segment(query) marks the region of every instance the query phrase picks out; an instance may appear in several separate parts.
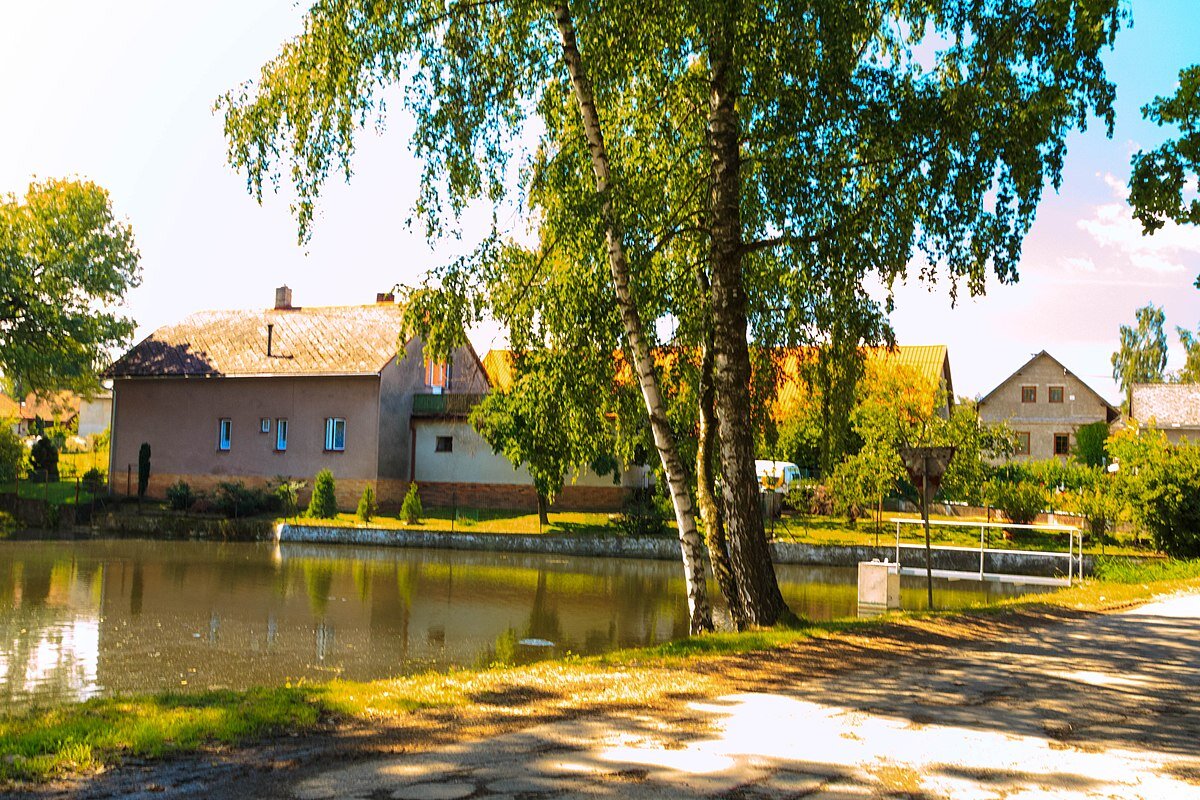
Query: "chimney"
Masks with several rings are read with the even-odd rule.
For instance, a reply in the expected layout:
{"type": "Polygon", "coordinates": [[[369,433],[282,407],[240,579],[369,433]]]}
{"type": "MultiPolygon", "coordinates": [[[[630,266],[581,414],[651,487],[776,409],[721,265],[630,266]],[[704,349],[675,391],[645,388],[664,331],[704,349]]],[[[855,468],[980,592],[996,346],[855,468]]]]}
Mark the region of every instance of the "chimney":
{"type": "Polygon", "coordinates": [[[272,357],[273,332],[274,324],[267,324],[267,356],[272,357]]]}
{"type": "Polygon", "coordinates": [[[395,296],[393,292],[382,292],[376,294],[376,304],[391,304],[395,302],[395,296]]]}
{"type": "Polygon", "coordinates": [[[276,289],[275,294],[275,309],[292,309],[292,292],[290,288],[285,285],[276,289]]]}

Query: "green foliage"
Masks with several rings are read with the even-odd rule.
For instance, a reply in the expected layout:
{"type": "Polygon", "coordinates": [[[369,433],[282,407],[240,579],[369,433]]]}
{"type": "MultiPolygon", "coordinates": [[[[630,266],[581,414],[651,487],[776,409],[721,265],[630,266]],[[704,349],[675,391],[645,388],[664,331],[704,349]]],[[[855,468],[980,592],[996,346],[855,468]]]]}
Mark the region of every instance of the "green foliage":
{"type": "Polygon", "coordinates": [[[1150,152],[1139,151],[1133,156],[1129,200],[1135,216],[1142,224],[1144,234],[1153,234],[1170,221],[1182,224],[1200,224],[1200,201],[1197,197],[1196,190],[1200,173],[1200,64],[1181,69],[1178,88],[1173,96],[1156,98],[1142,109],[1143,116],[1158,125],[1178,130],[1178,134],[1150,152]]]}
{"type": "Polygon", "coordinates": [[[45,437],[41,437],[35,442],[30,451],[30,480],[56,482],[60,479],[58,466],[59,454],[53,443],[45,437]]]}
{"type": "Polygon", "coordinates": [[[962,401],[955,406],[941,439],[957,449],[942,479],[940,491],[945,498],[981,506],[985,501],[985,487],[995,472],[993,461],[1010,457],[1016,448],[1015,436],[1005,423],[989,425],[980,420],[977,407],[973,401],[962,401]]]}
{"type": "Polygon", "coordinates": [[[12,430],[11,426],[0,420],[0,483],[10,483],[15,481],[25,461],[27,452],[24,444],[20,437],[12,430]]]}
{"type": "Polygon", "coordinates": [[[403,500],[401,508],[401,515],[408,524],[419,524],[424,514],[417,484],[413,481],[409,487],[403,500]]]}
{"type": "Polygon", "coordinates": [[[358,504],[356,514],[359,520],[363,522],[370,522],[377,512],[377,506],[375,493],[372,485],[367,485],[364,490],[358,504]]]}
{"type": "Polygon", "coordinates": [[[66,446],[68,438],[73,435],[72,431],[67,427],[55,424],[44,428],[43,435],[50,440],[61,453],[66,446]]]}
{"type": "Polygon", "coordinates": [[[1185,352],[1185,364],[1171,376],[1172,382],[1183,383],[1200,383],[1200,340],[1190,331],[1181,327],[1175,328],[1181,344],[1185,352]]]}
{"type": "Polygon", "coordinates": [[[1099,580],[1111,583],[1144,584],[1162,581],[1191,580],[1200,577],[1200,560],[1151,559],[1147,560],[1118,557],[1096,558],[1094,573],[1094,577],[1099,580]]]}
{"type": "Polygon", "coordinates": [[[1044,486],[1034,481],[1021,480],[1012,482],[1000,481],[992,483],[988,490],[988,497],[992,505],[1004,512],[1010,521],[1015,524],[1025,525],[1032,524],[1038,514],[1045,510],[1050,498],[1044,486]]]}
{"type": "Polygon", "coordinates": [[[320,519],[330,519],[336,516],[338,512],[335,487],[335,480],[331,470],[323,469],[315,476],[314,489],[306,513],[307,517],[320,519]]]}
{"type": "Polygon", "coordinates": [[[82,476],[81,483],[84,489],[93,494],[98,493],[105,483],[105,476],[98,468],[92,467],[87,470],[82,476]]]}
{"type": "Polygon", "coordinates": [[[1090,533],[1096,540],[1100,540],[1111,532],[1115,531],[1127,508],[1117,490],[1114,480],[1102,471],[1096,470],[1091,481],[1065,496],[1064,503],[1066,509],[1082,516],[1086,520],[1090,533]]]}
{"type": "Polygon", "coordinates": [[[630,490],[625,499],[620,513],[613,522],[623,535],[635,537],[664,536],[671,534],[668,521],[671,517],[671,511],[663,506],[662,500],[666,499],[652,485],[647,487],[637,487],[630,490]]]}
{"type": "Polygon", "coordinates": [[[149,444],[144,442],[140,446],[138,456],[138,478],[137,493],[139,498],[143,498],[146,493],[149,481],[151,469],[151,448],[149,444]]]}
{"type": "Polygon", "coordinates": [[[857,453],[847,458],[836,466],[829,480],[829,486],[834,502],[835,512],[846,516],[852,523],[868,509],[875,508],[877,503],[891,493],[896,483],[905,473],[903,463],[896,449],[887,443],[871,441],[857,453]]]}
{"type": "Polygon", "coordinates": [[[285,518],[295,516],[299,508],[299,492],[306,487],[307,482],[295,480],[289,476],[276,476],[274,493],[279,505],[279,511],[285,518]]]}
{"type": "Polygon", "coordinates": [[[5,330],[0,339],[0,367],[6,378],[33,392],[71,389],[86,391],[98,388],[97,368],[108,361],[110,352],[127,343],[134,329],[133,321],[112,311],[123,302],[126,292],[140,283],[139,256],[130,226],[115,219],[108,193],[91,181],[49,180],[30,184],[24,197],[0,196],[0,303],[4,308],[5,330]]]}
{"type": "Polygon", "coordinates": [[[1158,440],[1153,431],[1143,431],[1141,438],[1151,439],[1150,444],[1140,447],[1128,440],[1135,437],[1114,438],[1114,454],[1119,456],[1121,481],[1130,500],[1133,514],[1151,534],[1155,547],[1173,558],[1200,558],[1200,447],[1186,440],[1177,445],[1166,444],[1164,439],[1158,440]]]}
{"type": "Polygon", "coordinates": [[[258,488],[249,488],[241,481],[218,482],[210,504],[213,510],[230,518],[252,516],[262,513],[275,511],[278,507],[278,501],[274,494],[258,488]]]}
{"type": "Polygon", "coordinates": [[[196,499],[196,496],[187,482],[181,479],[171,484],[166,488],[166,498],[171,509],[178,511],[186,511],[192,506],[196,499]]]}
{"type": "Polygon", "coordinates": [[[1072,455],[1077,462],[1090,467],[1101,467],[1107,463],[1108,455],[1106,444],[1109,434],[1109,424],[1105,421],[1101,420],[1081,426],[1075,430],[1076,445],[1072,455]]]}
{"type": "Polygon", "coordinates": [[[1113,377],[1126,394],[1126,409],[1128,412],[1133,384],[1162,382],[1167,361],[1167,343],[1164,329],[1165,315],[1161,308],[1149,304],[1136,311],[1136,328],[1124,325],[1120,326],[1120,348],[1112,354],[1113,377]]]}

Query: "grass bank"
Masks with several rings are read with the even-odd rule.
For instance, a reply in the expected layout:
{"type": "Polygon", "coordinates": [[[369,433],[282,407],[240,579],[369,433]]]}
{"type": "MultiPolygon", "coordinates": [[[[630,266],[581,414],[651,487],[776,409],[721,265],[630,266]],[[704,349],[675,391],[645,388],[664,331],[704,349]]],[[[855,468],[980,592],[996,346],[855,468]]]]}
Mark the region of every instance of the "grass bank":
{"type": "Polygon", "coordinates": [[[873,658],[909,635],[917,638],[935,627],[941,636],[976,636],[994,626],[977,624],[981,617],[1051,615],[1068,611],[1107,611],[1172,592],[1200,590],[1200,562],[1135,562],[1105,559],[1097,566],[1098,577],[1071,588],[965,611],[900,613],[878,620],[846,620],[781,629],[711,635],[584,659],[573,658],[518,667],[499,666],[368,682],[334,681],[322,684],[186,694],[175,693],[93,700],[79,704],[0,716],[0,782],[38,782],[105,769],[128,758],[151,758],[212,748],[246,745],[280,733],[303,733],[334,728],[373,729],[403,727],[405,738],[432,743],[496,733],[533,719],[544,721],[607,707],[636,705],[651,710],[687,694],[710,695],[728,687],[727,659],[747,653],[797,646],[811,639],[827,640],[816,652],[830,651],[830,663],[847,664],[839,649],[851,637],[856,658],[873,658]]]}

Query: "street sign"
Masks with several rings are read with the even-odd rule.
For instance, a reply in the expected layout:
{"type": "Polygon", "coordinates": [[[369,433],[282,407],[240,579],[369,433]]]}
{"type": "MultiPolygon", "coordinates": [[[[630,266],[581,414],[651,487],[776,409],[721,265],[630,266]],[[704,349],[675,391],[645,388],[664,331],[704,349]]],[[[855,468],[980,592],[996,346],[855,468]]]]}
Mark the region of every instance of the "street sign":
{"type": "Polygon", "coordinates": [[[955,452],[956,447],[950,446],[941,447],[919,447],[901,448],[900,454],[911,480],[919,488],[925,485],[935,493],[940,485],[940,481],[948,466],[955,452]],[[927,479],[927,484],[922,484],[922,478],[927,479]]]}

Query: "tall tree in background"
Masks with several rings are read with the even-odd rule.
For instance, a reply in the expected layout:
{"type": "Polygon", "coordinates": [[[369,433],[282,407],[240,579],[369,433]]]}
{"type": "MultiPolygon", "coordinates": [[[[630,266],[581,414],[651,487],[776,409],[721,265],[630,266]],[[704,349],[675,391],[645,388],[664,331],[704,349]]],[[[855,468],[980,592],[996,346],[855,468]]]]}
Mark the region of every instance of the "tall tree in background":
{"type": "Polygon", "coordinates": [[[1176,331],[1181,345],[1185,352],[1185,364],[1178,370],[1174,371],[1171,377],[1173,382],[1184,383],[1200,383],[1200,340],[1188,329],[1177,326],[1176,331]]]}
{"type": "MultiPolygon", "coordinates": [[[[427,170],[416,209],[433,232],[475,198],[501,199],[512,181],[540,229],[540,248],[568,247],[590,277],[598,256],[607,262],[619,313],[673,496],[687,560],[691,510],[680,458],[670,457],[672,433],[653,397],[652,321],[670,315],[701,335],[710,327],[722,502],[729,554],[748,622],[768,625],[786,611],[774,577],[757,498],[754,438],[743,417],[753,407],[750,333],[763,344],[789,344],[811,319],[813,303],[836,279],[857,288],[873,273],[890,283],[918,263],[921,277],[982,293],[989,273],[1011,282],[1044,185],[1059,183],[1067,133],[1096,113],[1111,127],[1113,93],[1098,55],[1111,44],[1121,19],[1118,0],[940,0],[936,2],[658,2],[558,5],[437,0],[396,5],[362,0],[324,0],[312,6],[302,34],[265,67],[259,83],[222,99],[231,158],[258,194],[286,159],[302,232],[311,222],[315,199],[331,169],[349,169],[356,131],[379,114],[378,91],[402,83],[417,123],[414,145],[427,170]],[[534,130],[539,144],[528,160],[512,152],[534,130]],[[706,299],[696,289],[695,271],[704,270],[710,288],[706,299]]],[[[451,269],[441,280],[458,285],[451,269]]]]}
{"type": "Polygon", "coordinates": [[[134,322],[114,310],[140,281],[139,257],[130,225],[115,218],[107,191],[93,183],[79,180],[49,180],[30,184],[24,196],[0,195],[0,372],[22,397],[25,392],[44,393],[65,388],[85,393],[98,387],[98,374],[113,348],[126,344],[134,331],[134,322]]]}
{"type": "MultiPolygon", "coordinates": [[[[1173,96],[1156,98],[1142,109],[1143,116],[1160,126],[1170,126],[1178,129],[1179,135],[1148,152],[1139,150],[1133,157],[1129,199],[1136,219],[1142,223],[1144,234],[1151,235],[1161,229],[1170,221],[1181,224],[1200,224],[1200,198],[1196,195],[1200,187],[1200,64],[1180,70],[1179,85],[1173,96]]],[[[1200,288],[1200,275],[1196,284],[1200,288]]]]}
{"type": "Polygon", "coordinates": [[[1165,315],[1161,308],[1149,304],[1136,310],[1136,327],[1124,325],[1120,326],[1120,347],[1111,357],[1114,379],[1125,393],[1125,409],[1127,413],[1131,410],[1132,387],[1138,383],[1161,383],[1164,379],[1167,356],[1167,342],[1164,330],[1165,315]]]}

